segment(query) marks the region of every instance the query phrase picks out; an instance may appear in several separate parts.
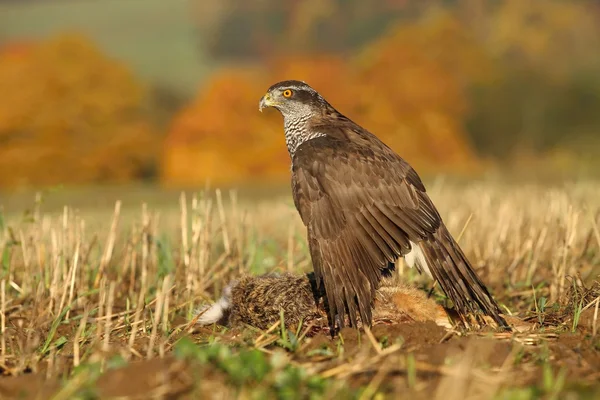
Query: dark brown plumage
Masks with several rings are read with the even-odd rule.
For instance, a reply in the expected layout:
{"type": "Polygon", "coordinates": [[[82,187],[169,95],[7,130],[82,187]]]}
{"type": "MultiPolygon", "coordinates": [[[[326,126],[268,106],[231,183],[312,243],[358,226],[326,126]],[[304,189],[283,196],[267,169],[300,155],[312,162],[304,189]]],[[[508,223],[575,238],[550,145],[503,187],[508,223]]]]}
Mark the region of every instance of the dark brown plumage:
{"type": "Polygon", "coordinates": [[[496,303],[445,226],[436,208],[426,193],[426,189],[414,169],[404,160],[374,135],[341,114],[308,85],[298,81],[285,81],[273,85],[261,100],[260,108],[272,106],[282,112],[287,146],[292,160],[292,185],[294,202],[307,229],[309,248],[315,272],[320,284],[324,286],[329,305],[330,324],[343,327],[346,312],[352,326],[357,326],[357,312],[364,324],[371,325],[374,297],[383,273],[400,257],[404,256],[410,266],[416,265],[420,272],[425,272],[438,281],[442,289],[453,302],[461,318],[466,319],[467,314],[481,311],[490,316],[502,327],[507,327],[496,303]]]}

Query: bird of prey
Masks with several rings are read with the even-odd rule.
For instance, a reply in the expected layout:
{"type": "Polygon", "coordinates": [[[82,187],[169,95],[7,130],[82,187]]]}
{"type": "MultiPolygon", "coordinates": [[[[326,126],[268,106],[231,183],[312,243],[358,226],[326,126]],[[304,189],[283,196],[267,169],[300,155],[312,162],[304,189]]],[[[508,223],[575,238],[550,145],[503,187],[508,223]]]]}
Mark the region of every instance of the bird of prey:
{"type": "Polygon", "coordinates": [[[291,160],[292,186],[294,203],[307,230],[309,248],[314,270],[320,285],[324,286],[329,312],[329,322],[332,329],[343,328],[346,313],[351,326],[357,327],[357,312],[363,325],[370,326],[372,322],[371,309],[380,280],[393,266],[399,257],[403,257],[408,265],[436,280],[455,306],[456,310],[465,322],[467,314],[488,315],[502,327],[507,327],[497,304],[473,269],[465,255],[446,227],[416,171],[402,158],[373,134],[340,113],[309,85],[301,81],[289,80],[273,84],[259,102],[259,110],[274,106],[283,116],[285,139],[291,160]]]}

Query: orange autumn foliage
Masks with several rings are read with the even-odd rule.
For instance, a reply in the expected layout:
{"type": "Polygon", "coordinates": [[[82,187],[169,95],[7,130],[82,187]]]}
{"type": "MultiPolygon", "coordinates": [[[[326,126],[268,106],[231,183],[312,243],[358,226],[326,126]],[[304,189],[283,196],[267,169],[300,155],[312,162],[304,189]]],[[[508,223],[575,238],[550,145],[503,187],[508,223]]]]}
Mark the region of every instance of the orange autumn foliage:
{"type": "Polygon", "coordinates": [[[279,179],[286,173],[280,167],[289,163],[289,156],[282,150],[285,145],[277,123],[269,118],[256,118],[259,98],[255,95],[264,89],[261,75],[250,71],[224,70],[217,74],[202,90],[199,95],[174,121],[164,147],[161,172],[162,178],[172,184],[203,183],[207,180],[217,184],[259,175],[267,179],[279,179]]]}
{"type": "MultiPolygon", "coordinates": [[[[161,166],[161,177],[163,182],[174,185],[202,184],[207,181],[217,184],[256,180],[269,181],[282,181],[289,178],[290,158],[286,151],[281,118],[271,109],[261,114],[258,110],[258,102],[271,84],[263,68],[246,69],[225,69],[216,74],[200,92],[198,97],[174,119],[164,147],[161,166]]],[[[329,99],[342,102],[349,97],[344,82],[350,77],[343,61],[333,57],[322,56],[310,59],[298,58],[270,60],[269,67],[280,80],[293,76],[311,82],[320,82],[334,88],[329,99]]],[[[345,103],[350,107],[353,103],[345,103]]]]}
{"type": "Polygon", "coordinates": [[[313,55],[309,56],[290,56],[271,59],[266,62],[266,75],[269,82],[267,87],[263,88],[263,93],[269,85],[278,81],[290,79],[305,81],[317,90],[322,91],[323,96],[338,109],[350,115],[356,112],[356,106],[361,104],[357,101],[361,96],[360,83],[356,81],[355,70],[349,66],[348,60],[338,56],[324,55],[313,55]]]}
{"type": "Polygon", "coordinates": [[[491,65],[480,49],[467,36],[457,21],[449,16],[443,14],[413,25],[403,25],[391,30],[389,34],[374,42],[357,57],[357,80],[362,87],[363,94],[360,119],[368,122],[369,129],[378,135],[389,145],[422,170],[431,171],[468,167],[474,164],[475,156],[466,139],[467,135],[464,126],[468,108],[466,91],[469,84],[485,80],[491,72],[491,65]]]}
{"type": "Polygon", "coordinates": [[[373,43],[352,59],[323,55],[284,57],[269,60],[250,72],[242,68],[225,70],[214,76],[200,92],[196,100],[176,117],[169,132],[167,143],[163,150],[162,181],[171,184],[203,184],[207,179],[219,183],[253,180],[285,180],[289,178],[289,158],[285,147],[281,117],[275,112],[259,113],[257,107],[260,98],[271,84],[283,79],[296,79],[305,81],[315,88],[338,110],[373,132],[408,160],[421,172],[466,171],[478,166],[478,162],[466,139],[464,124],[468,109],[466,90],[473,79],[483,79],[488,66],[485,59],[452,18],[443,15],[415,25],[392,30],[388,35],[373,43]]]}
{"type": "Polygon", "coordinates": [[[151,160],[155,141],[152,131],[143,118],[144,90],[130,70],[105,55],[90,41],[84,37],[74,34],[59,36],[30,46],[22,51],[9,50],[0,54],[0,139],[0,186],[69,184],[74,183],[130,180],[143,174],[151,160]]]}

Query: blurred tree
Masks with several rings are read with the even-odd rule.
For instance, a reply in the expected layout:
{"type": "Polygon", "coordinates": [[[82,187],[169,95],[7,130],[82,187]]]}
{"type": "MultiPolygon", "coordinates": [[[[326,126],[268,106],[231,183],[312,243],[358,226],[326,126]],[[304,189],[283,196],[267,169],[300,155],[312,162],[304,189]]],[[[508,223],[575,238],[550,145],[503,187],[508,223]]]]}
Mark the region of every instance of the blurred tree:
{"type": "Polygon", "coordinates": [[[158,144],[150,126],[144,120],[145,91],[128,69],[100,52],[90,40],[77,34],[65,34],[42,42],[23,51],[8,50],[0,55],[0,128],[0,186],[12,186],[24,184],[39,185],[92,182],[122,181],[143,177],[153,164],[158,144]]]}
{"type": "Polygon", "coordinates": [[[217,184],[239,180],[251,180],[257,177],[265,179],[279,179],[287,173],[286,167],[289,163],[289,158],[284,149],[285,143],[280,131],[280,122],[266,117],[258,112],[258,101],[268,86],[260,71],[226,69],[217,73],[199,93],[197,98],[174,119],[167,140],[163,149],[161,175],[162,180],[170,184],[184,185],[189,184],[202,184],[208,181],[217,184]]]}
{"type": "Polygon", "coordinates": [[[599,58],[597,54],[590,58],[590,49],[600,48],[600,27],[598,27],[598,16],[589,1],[576,1],[548,0],[544,2],[509,0],[503,0],[492,14],[487,44],[492,51],[518,65],[539,70],[557,80],[568,78],[572,71],[591,66],[589,62],[593,60],[597,67],[599,58]]]}
{"type": "Polygon", "coordinates": [[[175,115],[191,101],[192,97],[171,86],[166,84],[157,83],[153,85],[147,90],[148,102],[148,108],[150,111],[149,119],[153,125],[162,131],[166,131],[170,125],[175,115]]]}
{"type": "Polygon", "coordinates": [[[448,169],[473,166],[475,156],[468,142],[463,122],[469,109],[467,90],[474,83],[483,82],[490,76],[492,68],[490,61],[482,50],[457,21],[448,13],[435,11],[412,24],[402,24],[392,29],[388,34],[371,44],[358,58],[358,72],[363,94],[362,120],[369,121],[369,127],[400,153],[407,157],[409,161],[422,170],[448,169]]]}
{"type": "Polygon", "coordinates": [[[480,23],[483,44],[497,60],[498,79],[476,89],[474,100],[478,106],[469,124],[474,143],[481,152],[501,157],[524,152],[534,155],[550,151],[558,147],[581,147],[582,142],[593,143],[599,149],[600,140],[592,138],[600,128],[600,120],[596,111],[600,106],[600,52],[592,50],[600,48],[600,14],[592,2],[549,0],[542,2],[531,2],[515,0],[506,0],[487,6],[485,24],[480,23]]]}
{"type": "MultiPolygon", "coordinates": [[[[409,53],[408,47],[412,47],[413,57],[426,59],[428,64],[413,72],[424,76],[434,72],[426,69],[442,66],[443,74],[458,68],[459,74],[453,73],[453,80],[439,78],[443,85],[432,82],[430,86],[449,91],[469,89],[468,95],[461,97],[464,109],[460,113],[462,121],[469,117],[468,133],[477,150],[486,155],[506,157],[516,151],[526,150],[532,154],[548,151],[558,146],[576,147],[594,141],[594,135],[600,127],[596,113],[586,111],[600,107],[594,91],[600,81],[600,38],[600,8],[594,0],[558,0],[536,1],[508,0],[377,0],[369,2],[358,0],[290,1],[250,0],[242,4],[233,0],[198,2],[199,28],[203,38],[207,38],[209,52],[220,61],[269,59],[276,55],[303,57],[325,52],[336,55],[349,55],[391,29],[407,29],[399,52],[409,53]],[[483,66],[489,78],[490,64],[494,64],[493,79],[481,82],[479,70],[483,66]],[[441,20],[439,14],[455,16],[452,23],[436,23],[428,20],[441,20]],[[490,57],[482,64],[482,53],[490,57]],[[458,88],[452,88],[448,82],[458,83],[458,88]]],[[[419,65],[417,61],[405,61],[399,53],[395,62],[390,62],[389,79],[401,79],[395,76],[404,64],[419,65]]],[[[420,77],[421,83],[416,86],[415,92],[430,90],[427,82],[420,77]]],[[[398,102],[415,103],[403,97],[413,95],[399,90],[398,102]]],[[[361,90],[377,91],[371,86],[376,83],[360,80],[367,86],[361,90]]],[[[415,113],[401,118],[416,118],[415,113]]],[[[389,119],[398,114],[390,111],[389,119]]]]}
{"type": "Polygon", "coordinates": [[[254,60],[258,58],[284,54],[310,53],[351,51],[377,37],[401,15],[409,14],[411,9],[417,8],[422,0],[372,0],[368,2],[361,0],[301,0],[289,1],[267,0],[247,0],[243,2],[232,0],[223,0],[215,1],[197,0],[194,4],[194,13],[201,38],[210,55],[220,60],[254,60]]]}
{"type": "MultiPolygon", "coordinates": [[[[360,84],[357,80],[356,70],[351,64],[353,60],[343,57],[324,54],[314,54],[309,56],[305,55],[272,57],[266,60],[264,64],[269,81],[269,85],[282,80],[293,79],[305,81],[322,93],[336,108],[350,114],[360,114],[362,92],[360,84]]],[[[266,86],[263,91],[267,90],[266,86]]]]}
{"type": "Polygon", "coordinates": [[[444,170],[472,171],[478,162],[466,139],[463,123],[468,107],[466,92],[469,83],[487,78],[487,59],[465,33],[453,18],[444,13],[416,24],[391,30],[385,37],[371,44],[358,57],[350,58],[322,54],[270,57],[261,67],[251,70],[247,67],[223,70],[211,78],[193,103],[176,117],[170,130],[163,154],[162,180],[171,184],[202,184],[208,179],[216,183],[256,179],[289,180],[289,157],[286,152],[280,117],[261,115],[257,109],[257,102],[271,84],[284,79],[303,79],[325,96],[333,106],[377,135],[422,171],[429,172],[444,170]]]}

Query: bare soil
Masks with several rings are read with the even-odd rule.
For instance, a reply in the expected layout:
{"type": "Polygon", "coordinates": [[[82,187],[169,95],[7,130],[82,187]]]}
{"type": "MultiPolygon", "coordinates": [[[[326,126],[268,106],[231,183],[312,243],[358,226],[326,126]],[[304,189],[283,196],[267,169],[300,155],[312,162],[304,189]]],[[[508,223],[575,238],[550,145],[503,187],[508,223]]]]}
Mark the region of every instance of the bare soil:
{"type": "MultiPolygon", "coordinates": [[[[600,378],[600,355],[598,337],[591,336],[586,322],[590,316],[588,311],[582,317],[582,323],[576,333],[548,334],[514,334],[474,333],[464,336],[453,334],[432,322],[419,322],[396,325],[375,325],[371,334],[382,346],[378,349],[363,331],[345,328],[335,337],[321,333],[305,339],[303,344],[290,358],[291,362],[310,366],[324,373],[349,366],[348,370],[338,376],[348,378],[351,386],[358,388],[369,384],[380,371],[385,371],[385,378],[378,390],[392,394],[402,388],[404,395],[411,394],[411,398],[435,398],[449,378],[459,376],[462,367],[465,371],[480,370],[482,375],[505,371],[512,379],[511,384],[526,387],[542,380],[544,371],[539,366],[542,359],[547,359],[554,370],[566,369],[566,379],[583,385],[592,384],[600,378]],[[420,385],[416,388],[411,386],[406,359],[408,355],[414,360],[414,369],[420,385]],[[386,356],[385,349],[395,344],[401,345],[401,349],[386,356]],[[339,346],[343,347],[343,356],[322,356],[327,350],[331,354],[339,354],[339,346]],[[352,371],[351,365],[359,361],[364,367],[352,371]],[[368,368],[370,358],[374,360],[368,368]]],[[[192,362],[179,360],[168,353],[165,357],[134,361],[101,374],[95,382],[94,391],[98,398],[148,398],[155,396],[172,399],[213,398],[214,393],[228,393],[227,377],[217,369],[203,368],[198,376],[199,367],[192,362]]],[[[13,376],[6,370],[0,380],[0,399],[49,399],[65,385],[59,377],[47,378],[44,370],[13,376]]],[[[237,346],[254,333],[231,331],[221,336],[221,340],[237,346]]],[[[196,341],[202,343],[210,336],[206,329],[189,334],[196,341]]],[[[470,391],[477,390],[478,380],[470,376],[464,390],[470,391]]],[[[60,358],[67,366],[71,361],[71,354],[64,352],[60,358]]],[[[112,343],[112,350],[128,347],[125,340],[121,343],[112,343]]],[[[63,326],[65,332],[69,331],[69,326],[63,326]]]]}

